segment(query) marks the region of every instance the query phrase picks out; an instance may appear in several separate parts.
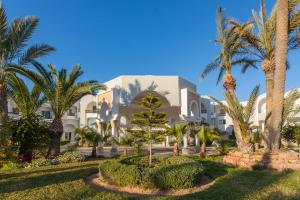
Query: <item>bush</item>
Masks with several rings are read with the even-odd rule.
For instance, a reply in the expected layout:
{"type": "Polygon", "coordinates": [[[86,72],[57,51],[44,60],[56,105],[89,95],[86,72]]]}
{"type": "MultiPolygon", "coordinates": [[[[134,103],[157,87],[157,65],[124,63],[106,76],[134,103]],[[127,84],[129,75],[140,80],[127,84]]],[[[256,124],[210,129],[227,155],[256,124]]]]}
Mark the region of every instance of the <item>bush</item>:
{"type": "Polygon", "coordinates": [[[68,163],[77,162],[81,162],[85,160],[85,156],[81,155],[81,153],[77,151],[68,151],[60,155],[56,158],[60,163],[68,163]]]}
{"type": "Polygon", "coordinates": [[[62,145],[62,146],[70,143],[70,141],[68,140],[62,140],[61,142],[60,140],[60,145],[62,145]]]}
{"type": "Polygon", "coordinates": [[[27,168],[36,168],[44,166],[52,165],[56,165],[60,163],[57,159],[49,159],[42,158],[34,160],[25,167],[27,168]]]}
{"type": "Polygon", "coordinates": [[[158,188],[163,189],[167,189],[174,188],[172,189],[186,188],[190,188],[195,186],[200,183],[203,169],[202,170],[202,166],[198,163],[194,161],[193,163],[184,163],[176,165],[172,165],[165,167],[159,168],[152,170],[151,169],[150,175],[151,183],[152,183],[158,188]]]}
{"type": "Polygon", "coordinates": [[[175,188],[173,189],[182,188],[188,188],[192,187],[196,185],[200,182],[203,169],[202,168],[201,164],[188,157],[180,157],[176,156],[166,157],[153,157],[153,164],[151,168],[147,165],[149,158],[144,156],[134,156],[126,158],[117,160],[113,160],[102,162],[99,167],[100,174],[104,179],[108,178],[111,182],[118,185],[127,186],[140,186],[146,188],[155,188],[166,189],[175,188]]]}
{"type": "Polygon", "coordinates": [[[99,171],[100,171],[100,175],[104,177],[108,177],[114,184],[125,186],[123,185],[128,185],[132,186],[140,184],[142,180],[142,176],[141,171],[137,166],[133,165],[129,165],[123,164],[117,160],[109,160],[111,161],[106,161],[100,164],[99,171]]]}
{"type": "Polygon", "coordinates": [[[9,161],[5,164],[4,164],[0,170],[0,172],[8,172],[18,169],[18,165],[16,163],[9,161]]]}

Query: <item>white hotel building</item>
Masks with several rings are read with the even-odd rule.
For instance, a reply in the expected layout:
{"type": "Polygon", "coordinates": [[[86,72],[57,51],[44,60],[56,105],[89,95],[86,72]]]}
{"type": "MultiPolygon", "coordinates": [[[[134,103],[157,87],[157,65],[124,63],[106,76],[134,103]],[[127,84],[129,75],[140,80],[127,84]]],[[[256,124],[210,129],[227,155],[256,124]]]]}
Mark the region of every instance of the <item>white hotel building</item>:
{"type": "MultiPolygon", "coordinates": [[[[196,85],[178,76],[151,76],[145,75],[143,76],[119,76],[105,83],[107,90],[99,92],[96,96],[87,96],[83,98],[68,111],[65,114],[63,118],[64,132],[61,140],[67,140],[74,141],[75,137],[74,130],[78,127],[83,127],[94,123],[110,122],[112,126],[112,132],[115,136],[119,135],[118,131],[124,130],[129,126],[132,113],[137,112],[140,108],[139,102],[146,94],[149,90],[155,92],[160,98],[162,102],[161,111],[166,112],[170,125],[182,120],[198,122],[204,121],[226,133],[231,133],[232,129],[232,122],[230,118],[224,111],[220,109],[218,105],[207,96],[198,94],[196,90],[196,85]]],[[[265,99],[265,94],[261,94],[258,99],[252,119],[254,123],[262,129],[264,128],[265,110],[266,106],[265,99]]],[[[46,102],[38,111],[49,121],[53,120],[53,115],[50,107],[46,102]]],[[[11,116],[18,116],[17,109],[13,102],[9,101],[9,112],[11,116]]],[[[296,103],[300,105],[300,98],[296,103]]],[[[296,116],[298,121],[300,114],[296,116]]]]}

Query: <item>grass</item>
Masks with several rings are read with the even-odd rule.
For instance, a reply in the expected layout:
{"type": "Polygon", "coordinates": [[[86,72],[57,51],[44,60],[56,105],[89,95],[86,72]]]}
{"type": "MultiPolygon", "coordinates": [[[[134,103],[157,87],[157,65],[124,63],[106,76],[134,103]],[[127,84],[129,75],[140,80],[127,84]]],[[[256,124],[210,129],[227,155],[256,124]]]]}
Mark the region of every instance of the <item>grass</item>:
{"type": "MultiPolygon", "coordinates": [[[[86,161],[88,162],[67,164],[55,166],[44,167],[36,169],[26,169],[20,170],[7,174],[0,174],[0,199],[28,199],[32,200],[39,199],[109,199],[113,200],[118,199],[137,199],[135,198],[126,196],[105,191],[100,192],[93,189],[84,183],[83,179],[90,175],[97,173],[99,161],[86,161]]],[[[209,159],[200,161],[203,165],[205,169],[204,173],[209,176],[216,179],[215,184],[207,190],[202,192],[179,197],[156,197],[145,199],[174,199],[178,200],[185,199],[212,199],[233,200],[237,199],[242,200],[255,199],[300,199],[300,171],[268,172],[270,171],[248,171],[229,167],[218,162],[217,159],[209,159]]]]}

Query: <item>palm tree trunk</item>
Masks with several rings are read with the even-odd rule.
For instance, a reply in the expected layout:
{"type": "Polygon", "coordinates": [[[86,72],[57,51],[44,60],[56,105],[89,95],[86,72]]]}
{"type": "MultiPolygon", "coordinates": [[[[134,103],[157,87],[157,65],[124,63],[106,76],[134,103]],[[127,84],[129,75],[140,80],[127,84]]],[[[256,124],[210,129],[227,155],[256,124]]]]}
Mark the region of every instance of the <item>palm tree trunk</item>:
{"type": "MultiPolygon", "coordinates": [[[[224,79],[223,85],[226,91],[233,95],[235,95],[236,81],[233,76],[232,76],[230,71],[226,71],[226,73],[224,79]]],[[[233,127],[237,143],[238,149],[244,151],[243,149],[245,145],[243,140],[242,133],[242,132],[238,123],[236,119],[233,118],[232,120],[233,122],[233,127]]]]}
{"type": "Polygon", "coordinates": [[[269,60],[265,60],[263,65],[266,65],[262,67],[265,73],[266,81],[266,109],[265,128],[263,138],[264,143],[265,143],[267,151],[268,150],[270,150],[271,136],[270,137],[271,129],[271,119],[273,99],[274,81],[274,76],[275,64],[273,59],[272,58],[273,61],[269,60]]]}
{"type": "Polygon", "coordinates": [[[61,118],[55,118],[52,123],[49,130],[50,134],[50,142],[47,157],[52,158],[56,157],[60,152],[60,139],[63,133],[63,124],[61,118]]]}
{"type": "Polygon", "coordinates": [[[96,146],[94,145],[93,144],[91,157],[95,158],[96,156],[96,146]]]}
{"type": "Polygon", "coordinates": [[[201,151],[200,152],[201,156],[207,157],[206,156],[206,143],[204,142],[202,142],[201,147],[201,151]]]}
{"type": "Polygon", "coordinates": [[[273,104],[273,108],[272,115],[271,121],[272,125],[271,130],[272,139],[272,143],[271,150],[276,152],[280,147],[280,137],[282,125],[282,119],[284,99],[285,84],[286,74],[287,49],[288,33],[288,0],[277,0],[276,25],[276,51],[275,55],[276,55],[275,59],[276,65],[276,75],[274,89],[273,104]]]}
{"type": "Polygon", "coordinates": [[[8,118],[8,107],[7,94],[5,90],[5,87],[3,83],[0,83],[0,132],[4,131],[4,127],[3,127],[6,122],[8,118]]]}
{"type": "Polygon", "coordinates": [[[177,141],[175,144],[174,142],[173,152],[174,157],[175,156],[179,156],[179,146],[177,141]]]}

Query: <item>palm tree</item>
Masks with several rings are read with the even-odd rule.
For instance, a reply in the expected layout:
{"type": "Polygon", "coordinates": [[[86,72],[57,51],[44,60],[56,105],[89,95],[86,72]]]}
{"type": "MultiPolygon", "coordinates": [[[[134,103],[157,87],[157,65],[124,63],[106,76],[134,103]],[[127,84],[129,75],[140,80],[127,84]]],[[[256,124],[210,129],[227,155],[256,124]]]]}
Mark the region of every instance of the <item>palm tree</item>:
{"type": "Polygon", "coordinates": [[[201,155],[206,156],[206,143],[209,142],[213,142],[215,140],[219,140],[221,139],[220,135],[221,135],[219,131],[213,128],[207,127],[206,127],[203,125],[202,125],[199,132],[197,134],[198,137],[201,142],[201,149],[200,151],[201,155]]]}
{"type": "Polygon", "coordinates": [[[84,82],[77,82],[79,78],[83,73],[79,65],[75,65],[71,70],[71,72],[67,75],[67,70],[63,68],[58,72],[54,65],[50,64],[48,66],[50,71],[40,65],[35,65],[38,73],[34,72],[34,71],[18,67],[17,66],[15,70],[20,73],[31,79],[38,87],[44,94],[47,100],[51,107],[52,111],[54,115],[54,119],[50,127],[50,135],[51,141],[49,147],[48,153],[48,157],[55,157],[60,151],[60,139],[63,133],[62,115],[68,110],[78,101],[84,96],[92,94],[101,89],[105,89],[106,87],[93,80],[84,82]]]}
{"type": "Polygon", "coordinates": [[[88,143],[92,146],[92,150],[91,157],[96,157],[96,149],[99,143],[99,142],[103,142],[106,141],[109,136],[103,136],[99,134],[98,133],[96,129],[89,127],[86,129],[85,136],[84,136],[88,143]]]}
{"type": "MultiPolygon", "coordinates": [[[[270,129],[270,122],[272,110],[273,92],[274,87],[275,65],[275,44],[276,22],[276,5],[269,16],[266,15],[265,4],[263,0],[261,2],[259,15],[254,10],[252,14],[253,16],[254,23],[257,29],[257,32],[253,32],[252,26],[250,24],[247,29],[246,27],[235,20],[231,19],[230,23],[235,27],[236,31],[248,44],[247,48],[245,50],[246,53],[251,55],[255,57],[258,61],[262,63],[261,70],[265,73],[266,91],[266,113],[265,128],[264,139],[266,144],[269,145],[270,143],[270,129]]],[[[296,28],[300,26],[300,10],[297,9],[297,5],[299,5],[300,0],[289,0],[289,35],[288,50],[292,50],[298,48],[300,44],[300,35],[298,29],[296,28]]]]}
{"type": "MultiPolygon", "coordinates": [[[[10,70],[16,66],[24,67],[34,63],[38,63],[37,59],[48,54],[54,50],[54,48],[46,44],[35,44],[28,46],[28,41],[36,29],[38,24],[38,18],[35,16],[26,17],[22,19],[18,18],[15,19],[9,24],[3,5],[1,3],[0,8],[0,49],[0,114],[0,125],[4,123],[5,120],[7,120],[7,92],[6,94],[7,87],[7,83],[10,77],[16,75],[10,70]]],[[[2,127],[1,125],[0,132],[1,132],[2,127]]]]}
{"type": "Polygon", "coordinates": [[[29,116],[36,113],[38,110],[46,100],[41,91],[35,84],[31,91],[30,90],[27,86],[23,80],[18,77],[17,76],[8,74],[9,79],[8,80],[7,93],[9,97],[10,96],[17,106],[19,111],[24,117],[29,116]]]}
{"type": "Polygon", "coordinates": [[[177,156],[179,155],[181,143],[183,139],[184,135],[187,130],[187,125],[185,124],[176,124],[167,129],[167,134],[174,137],[175,138],[175,142],[173,148],[173,155],[177,156]]]}
{"type": "Polygon", "coordinates": [[[235,94],[230,93],[226,92],[225,96],[227,105],[226,105],[220,101],[212,97],[211,98],[216,102],[217,102],[221,109],[225,110],[228,115],[233,119],[235,119],[238,126],[241,131],[241,135],[237,135],[240,137],[236,137],[237,141],[238,148],[243,152],[248,152],[253,150],[252,146],[250,142],[250,135],[253,131],[254,127],[251,121],[252,114],[253,116],[254,109],[259,92],[259,86],[256,86],[252,91],[246,105],[243,105],[238,99],[235,94]]]}
{"type": "Polygon", "coordinates": [[[288,1],[286,0],[277,0],[276,17],[276,50],[275,55],[276,55],[275,59],[276,67],[276,81],[274,85],[273,104],[274,109],[273,110],[271,118],[272,119],[271,124],[271,136],[272,141],[270,149],[272,151],[277,151],[280,147],[280,139],[282,124],[283,115],[284,97],[285,86],[286,72],[287,50],[288,40],[288,22],[289,24],[288,1]]]}
{"type": "MultiPolygon", "coordinates": [[[[212,63],[208,64],[201,74],[200,78],[203,79],[211,72],[215,70],[219,70],[219,76],[218,74],[217,85],[223,77],[223,85],[226,91],[235,92],[236,84],[235,78],[232,75],[232,68],[237,65],[243,65],[243,71],[251,66],[255,67],[256,60],[250,59],[242,55],[244,54],[245,43],[234,30],[235,30],[227,21],[223,16],[221,7],[219,8],[217,14],[217,29],[218,33],[217,37],[214,41],[220,48],[220,54],[216,57],[212,63]]],[[[245,26],[248,27],[248,25],[245,26]]]]}
{"type": "MultiPolygon", "coordinates": [[[[227,93],[231,93],[231,95],[235,95],[236,83],[235,79],[232,75],[231,71],[234,66],[239,65],[243,65],[242,70],[243,71],[251,66],[255,67],[256,60],[247,58],[245,55],[245,46],[246,44],[235,30],[234,26],[230,25],[227,20],[223,17],[222,10],[223,9],[219,8],[217,14],[217,29],[218,33],[217,38],[215,41],[220,47],[220,54],[215,59],[212,63],[208,64],[204,70],[201,75],[201,79],[204,79],[211,71],[219,69],[219,73],[217,83],[219,83],[223,77],[223,85],[227,93]]],[[[232,117],[234,130],[236,137],[240,144],[242,140],[242,134],[240,128],[238,124],[237,119],[233,118],[232,117]]],[[[250,23],[245,24],[245,30],[249,29],[250,23]]]]}

